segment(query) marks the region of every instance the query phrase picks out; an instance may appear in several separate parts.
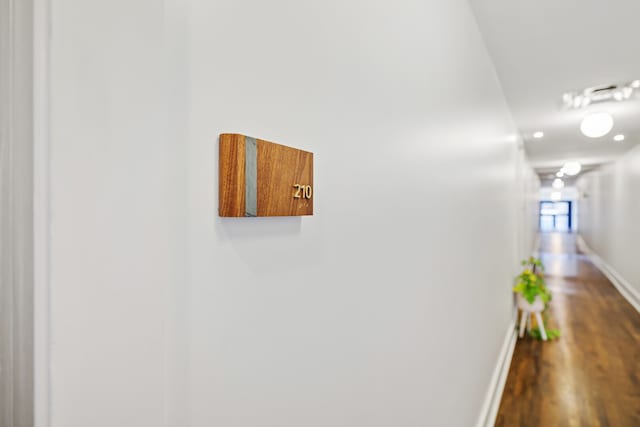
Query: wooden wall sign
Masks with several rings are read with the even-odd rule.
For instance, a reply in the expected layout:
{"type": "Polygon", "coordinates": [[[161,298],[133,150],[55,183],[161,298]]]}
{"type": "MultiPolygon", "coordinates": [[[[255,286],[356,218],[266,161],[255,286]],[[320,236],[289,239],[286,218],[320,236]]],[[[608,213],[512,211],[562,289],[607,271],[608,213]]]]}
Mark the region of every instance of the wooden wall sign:
{"type": "Polygon", "coordinates": [[[223,217],[292,216],[313,215],[313,153],[238,134],[221,134],[219,140],[219,215],[223,217]]]}

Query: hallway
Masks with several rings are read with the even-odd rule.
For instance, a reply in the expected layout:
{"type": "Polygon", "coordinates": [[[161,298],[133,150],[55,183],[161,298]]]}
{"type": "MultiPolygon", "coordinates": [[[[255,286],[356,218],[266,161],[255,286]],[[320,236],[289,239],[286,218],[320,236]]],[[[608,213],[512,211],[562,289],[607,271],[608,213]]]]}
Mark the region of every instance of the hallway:
{"type": "Polygon", "coordinates": [[[640,36],[640,0],[570,2],[490,0],[304,1],[250,0],[0,0],[0,427],[353,427],[640,426],[640,193],[640,55],[634,55],[640,36]],[[518,336],[513,324],[520,292],[525,300],[552,301],[548,312],[551,343],[518,336]],[[549,288],[540,286],[544,274],[520,264],[534,256],[533,265],[546,264],[549,288]]]}
{"type": "Polygon", "coordinates": [[[577,247],[576,234],[550,233],[541,235],[540,255],[546,268],[547,283],[553,294],[550,310],[550,327],[558,327],[563,335],[557,341],[544,343],[527,337],[517,343],[495,426],[640,426],[640,315],[619,293],[611,283],[577,247]]]}

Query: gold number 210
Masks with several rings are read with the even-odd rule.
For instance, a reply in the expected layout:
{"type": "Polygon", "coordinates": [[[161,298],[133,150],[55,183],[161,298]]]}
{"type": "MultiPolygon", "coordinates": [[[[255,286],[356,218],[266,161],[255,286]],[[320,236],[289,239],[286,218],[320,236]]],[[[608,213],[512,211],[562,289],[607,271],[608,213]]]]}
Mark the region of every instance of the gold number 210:
{"type": "Polygon", "coordinates": [[[304,185],[296,184],[293,186],[296,190],[295,193],[293,197],[297,199],[301,198],[306,199],[311,199],[313,191],[312,192],[312,187],[309,185],[304,185]]]}

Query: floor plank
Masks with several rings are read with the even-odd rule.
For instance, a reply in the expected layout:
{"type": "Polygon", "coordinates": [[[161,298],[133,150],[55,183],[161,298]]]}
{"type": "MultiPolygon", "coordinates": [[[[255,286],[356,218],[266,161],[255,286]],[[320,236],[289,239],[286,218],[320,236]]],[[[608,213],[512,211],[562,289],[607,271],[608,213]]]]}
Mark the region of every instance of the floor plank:
{"type": "Polygon", "coordinates": [[[558,426],[593,427],[597,426],[640,427],[640,315],[619,293],[603,274],[576,247],[576,236],[572,234],[554,233],[541,235],[541,257],[546,267],[547,275],[546,280],[554,295],[550,310],[550,326],[560,328],[562,336],[559,340],[545,343],[526,337],[517,343],[495,426],[515,427],[558,426]]]}

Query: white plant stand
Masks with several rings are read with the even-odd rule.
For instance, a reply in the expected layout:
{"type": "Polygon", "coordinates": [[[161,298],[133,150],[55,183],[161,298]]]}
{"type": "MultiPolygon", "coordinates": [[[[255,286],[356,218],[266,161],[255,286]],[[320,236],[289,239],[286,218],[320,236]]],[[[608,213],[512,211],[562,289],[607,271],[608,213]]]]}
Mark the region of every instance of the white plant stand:
{"type": "Polygon", "coordinates": [[[543,321],[541,314],[545,307],[544,303],[539,296],[536,297],[533,303],[529,303],[521,294],[517,294],[517,303],[522,312],[520,323],[519,338],[523,338],[525,326],[527,327],[527,331],[531,331],[531,315],[535,315],[542,338],[545,342],[547,340],[547,336],[543,321]]]}

